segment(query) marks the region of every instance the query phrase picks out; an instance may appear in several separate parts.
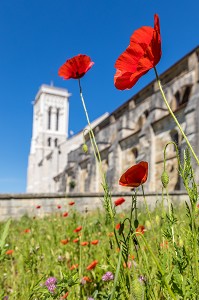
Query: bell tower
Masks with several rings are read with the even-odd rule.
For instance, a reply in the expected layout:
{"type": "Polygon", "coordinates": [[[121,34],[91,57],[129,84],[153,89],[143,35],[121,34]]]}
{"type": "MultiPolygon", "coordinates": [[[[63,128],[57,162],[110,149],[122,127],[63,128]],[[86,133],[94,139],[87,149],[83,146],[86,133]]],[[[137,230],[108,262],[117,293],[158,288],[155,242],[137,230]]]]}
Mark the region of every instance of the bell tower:
{"type": "Polygon", "coordinates": [[[69,99],[70,95],[66,89],[54,87],[55,86],[42,85],[39,90],[35,98],[33,105],[33,123],[31,144],[28,167],[28,175],[27,192],[39,192],[39,180],[41,180],[40,176],[39,167],[42,163],[42,161],[53,149],[59,147],[57,146],[67,140],[68,134],[69,108],[69,99]]]}

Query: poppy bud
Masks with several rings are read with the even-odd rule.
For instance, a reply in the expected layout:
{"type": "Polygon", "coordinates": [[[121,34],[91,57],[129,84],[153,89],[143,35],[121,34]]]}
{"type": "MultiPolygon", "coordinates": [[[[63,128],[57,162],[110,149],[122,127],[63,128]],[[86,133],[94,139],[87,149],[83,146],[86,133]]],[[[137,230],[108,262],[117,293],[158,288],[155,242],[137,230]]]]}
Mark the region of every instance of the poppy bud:
{"type": "Polygon", "coordinates": [[[169,182],[169,177],[166,171],[163,171],[162,175],[161,176],[161,181],[164,188],[166,188],[169,182]]]}
{"type": "Polygon", "coordinates": [[[88,152],[88,146],[85,144],[83,144],[82,149],[83,152],[86,153],[88,152]]]}
{"type": "Polygon", "coordinates": [[[136,218],[134,221],[134,227],[137,228],[139,224],[139,222],[136,218]]]}
{"type": "Polygon", "coordinates": [[[120,226],[119,231],[119,235],[121,235],[124,229],[124,223],[121,223],[120,226]]]}

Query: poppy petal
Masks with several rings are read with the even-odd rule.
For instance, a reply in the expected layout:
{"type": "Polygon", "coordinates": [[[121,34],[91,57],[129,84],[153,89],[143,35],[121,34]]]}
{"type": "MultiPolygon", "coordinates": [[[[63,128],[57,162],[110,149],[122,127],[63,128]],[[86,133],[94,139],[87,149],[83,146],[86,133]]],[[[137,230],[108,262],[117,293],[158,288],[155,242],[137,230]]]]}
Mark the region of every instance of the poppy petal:
{"type": "Polygon", "coordinates": [[[148,175],[148,163],[143,161],[135,165],[130,168],[120,177],[119,184],[123,186],[133,187],[137,187],[146,182],[148,175]]]}
{"type": "Polygon", "coordinates": [[[78,79],[84,76],[87,71],[93,66],[94,62],[92,62],[90,57],[86,55],[80,54],[67,60],[60,68],[58,72],[58,75],[64,78],[65,80],[73,78],[74,79],[78,79]]]}
{"type": "Polygon", "coordinates": [[[115,64],[116,72],[114,79],[114,83],[116,87],[120,90],[128,89],[132,88],[142,75],[146,74],[150,69],[156,66],[160,59],[162,54],[161,49],[161,40],[160,31],[159,18],[157,14],[154,17],[154,28],[148,26],[144,26],[136,30],[132,35],[130,39],[130,44],[124,52],[120,55],[115,64]]]}

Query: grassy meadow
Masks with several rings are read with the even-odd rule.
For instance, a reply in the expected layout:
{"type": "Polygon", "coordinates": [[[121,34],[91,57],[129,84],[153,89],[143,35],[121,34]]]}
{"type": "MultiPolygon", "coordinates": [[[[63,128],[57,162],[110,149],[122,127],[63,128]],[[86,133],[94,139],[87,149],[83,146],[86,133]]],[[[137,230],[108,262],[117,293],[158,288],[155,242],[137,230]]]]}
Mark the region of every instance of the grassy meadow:
{"type": "Polygon", "coordinates": [[[19,220],[1,224],[1,255],[0,274],[1,280],[0,299],[19,300],[32,299],[36,300],[43,299],[80,299],[84,300],[103,299],[198,299],[197,263],[198,259],[198,239],[193,232],[193,226],[198,226],[199,213],[197,205],[191,211],[191,206],[184,204],[178,207],[170,206],[166,209],[161,202],[152,213],[147,210],[135,208],[136,193],[132,192],[132,208],[123,212],[122,203],[114,206],[114,224],[104,211],[80,214],[75,211],[75,204],[65,213],[61,207],[57,207],[57,213],[41,219],[37,217],[31,218],[25,216],[19,220]]]}

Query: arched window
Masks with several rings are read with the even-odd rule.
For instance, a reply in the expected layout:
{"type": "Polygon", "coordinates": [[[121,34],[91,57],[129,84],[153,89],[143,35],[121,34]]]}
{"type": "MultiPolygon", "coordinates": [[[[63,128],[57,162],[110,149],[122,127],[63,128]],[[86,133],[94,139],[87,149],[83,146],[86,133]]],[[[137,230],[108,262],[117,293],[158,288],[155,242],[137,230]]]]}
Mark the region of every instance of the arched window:
{"type": "Polygon", "coordinates": [[[134,160],[136,160],[138,156],[138,150],[135,146],[132,150],[132,155],[133,153],[134,160]]]}
{"type": "Polygon", "coordinates": [[[177,91],[174,96],[172,100],[170,105],[172,110],[174,111],[179,107],[180,103],[180,97],[181,99],[180,93],[181,92],[177,91]]]}
{"type": "Polygon", "coordinates": [[[59,129],[59,114],[60,110],[61,109],[57,108],[56,115],[56,131],[60,130],[59,129]]]}
{"type": "Polygon", "coordinates": [[[176,129],[172,129],[174,130],[171,130],[170,134],[172,141],[176,143],[178,146],[179,144],[179,135],[177,130],[176,129]]]}
{"type": "Polygon", "coordinates": [[[50,131],[51,127],[51,119],[52,111],[52,107],[49,107],[48,112],[48,128],[50,131]]]}
{"type": "Polygon", "coordinates": [[[180,104],[180,93],[178,90],[175,95],[176,103],[177,108],[180,104]]]}
{"type": "Polygon", "coordinates": [[[182,99],[181,104],[187,103],[189,99],[191,91],[191,86],[187,86],[185,89],[182,99]]]}
{"type": "Polygon", "coordinates": [[[139,116],[138,123],[138,128],[141,129],[144,125],[149,114],[149,111],[147,110],[146,109],[140,117],[139,116]]]}
{"type": "Polygon", "coordinates": [[[191,92],[191,86],[185,86],[180,90],[182,91],[177,91],[175,94],[173,99],[171,103],[171,107],[173,111],[174,111],[180,107],[182,105],[188,102],[189,100],[189,99],[191,92]]]}
{"type": "Polygon", "coordinates": [[[149,115],[149,111],[147,109],[144,113],[146,120],[149,115]]]}
{"type": "Polygon", "coordinates": [[[48,148],[49,147],[51,147],[51,138],[49,137],[47,141],[48,148]]]}
{"type": "Polygon", "coordinates": [[[58,147],[58,141],[57,137],[54,141],[55,148],[56,147],[58,147]]]}
{"type": "MultiPolygon", "coordinates": [[[[170,134],[172,141],[176,143],[178,148],[178,153],[180,157],[181,154],[181,144],[182,140],[181,137],[176,129],[174,129],[170,131],[170,134]]],[[[181,185],[180,182],[181,181],[180,176],[178,170],[176,174],[175,177],[176,175],[176,182],[174,188],[173,186],[174,190],[180,190],[181,185]]],[[[174,167],[172,163],[171,162],[170,169],[171,176],[173,176],[175,175],[172,175],[172,174],[174,171],[175,173],[177,168],[174,167]]],[[[176,151],[175,147],[173,147],[173,150],[176,151]]]]}

